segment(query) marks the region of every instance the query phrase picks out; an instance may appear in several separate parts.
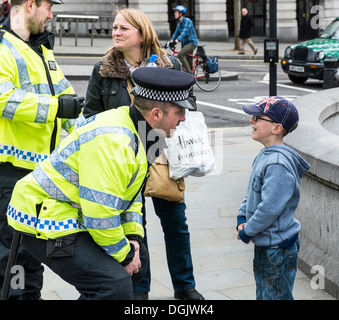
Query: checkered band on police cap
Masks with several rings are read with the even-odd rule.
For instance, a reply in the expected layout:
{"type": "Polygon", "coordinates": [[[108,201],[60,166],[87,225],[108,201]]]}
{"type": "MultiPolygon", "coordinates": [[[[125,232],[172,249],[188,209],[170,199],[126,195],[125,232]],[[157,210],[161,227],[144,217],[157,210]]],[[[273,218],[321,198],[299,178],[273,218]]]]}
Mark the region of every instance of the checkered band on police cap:
{"type": "Polygon", "coordinates": [[[170,102],[181,107],[191,110],[195,110],[197,108],[188,100],[190,90],[195,83],[195,79],[193,75],[182,71],[158,67],[145,67],[137,69],[133,72],[132,77],[136,85],[136,86],[133,90],[133,94],[147,99],[166,102],[170,102]]]}
{"type": "Polygon", "coordinates": [[[189,74],[185,72],[171,69],[156,67],[143,67],[145,68],[140,68],[134,71],[132,75],[134,81],[137,86],[135,94],[151,100],[168,101],[178,101],[187,99],[189,96],[189,90],[195,84],[195,79],[192,74],[189,74]]]}
{"type": "Polygon", "coordinates": [[[137,86],[134,90],[134,94],[150,100],[165,101],[180,101],[188,99],[189,95],[189,91],[187,90],[167,91],[163,91],[146,88],[139,86],[137,86]]]}

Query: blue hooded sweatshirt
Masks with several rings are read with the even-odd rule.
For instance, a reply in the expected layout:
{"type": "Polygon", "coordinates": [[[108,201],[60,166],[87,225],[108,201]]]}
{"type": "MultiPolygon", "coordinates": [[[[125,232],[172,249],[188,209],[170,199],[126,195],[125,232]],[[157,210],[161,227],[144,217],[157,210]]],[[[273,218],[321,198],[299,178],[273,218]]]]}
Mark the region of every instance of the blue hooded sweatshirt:
{"type": "Polygon", "coordinates": [[[305,173],[309,170],[310,166],[294,149],[284,145],[274,145],[261,150],[254,160],[248,186],[247,193],[240,207],[238,214],[238,225],[246,221],[245,228],[239,232],[239,236],[243,242],[247,243],[251,240],[256,246],[267,247],[280,246],[284,247],[293,239],[297,238],[299,232],[301,227],[300,222],[294,218],[294,214],[300,199],[300,190],[299,186],[300,180],[305,173]]]}

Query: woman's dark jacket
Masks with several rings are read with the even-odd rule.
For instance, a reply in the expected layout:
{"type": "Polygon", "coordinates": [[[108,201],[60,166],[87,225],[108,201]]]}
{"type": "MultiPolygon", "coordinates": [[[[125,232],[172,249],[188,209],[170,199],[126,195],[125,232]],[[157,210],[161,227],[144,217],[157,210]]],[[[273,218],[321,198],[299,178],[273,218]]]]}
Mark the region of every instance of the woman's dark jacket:
{"type": "MultiPolygon", "coordinates": [[[[130,72],[124,60],[122,53],[113,48],[107,52],[100,62],[96,63],[89,81],[86,96],[86,100],[83,114],[85,118],[112,108],[117,108],[121,106],[130,106],[131,100],[127,87],[128,83],[128,78],[132,81],[130,72]]],[[[175,58],[171,56],[165,56],[161,58],[158,58],[156,62],[158,66],[180,70],[181,68],[179,61],[175,58]]],[[[194,106],[196,99],[193,93],[193,89],[191,89],[189,99],[194,106]]]]}
{"type": "Polygon", "coordinates": [[[250,38],[251,36],[251,32],[254,25],[252,18],[248,13],[247,15],[243,16],[242,15],[241,22],[240,30],[239,34],[239,38],[243,39],[250,38]]]}

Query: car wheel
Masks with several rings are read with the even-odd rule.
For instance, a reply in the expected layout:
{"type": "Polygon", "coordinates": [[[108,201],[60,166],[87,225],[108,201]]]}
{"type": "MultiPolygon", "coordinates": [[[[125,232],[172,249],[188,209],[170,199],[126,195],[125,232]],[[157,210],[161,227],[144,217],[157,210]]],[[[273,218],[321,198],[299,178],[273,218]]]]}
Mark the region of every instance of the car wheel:
{"type": "Polygon", "coordinates": [[[290,75],[288,75],[289,79],[294,83],[295,83],[301,84],[307,81],[308,77],[302,77],[290,75]]]}

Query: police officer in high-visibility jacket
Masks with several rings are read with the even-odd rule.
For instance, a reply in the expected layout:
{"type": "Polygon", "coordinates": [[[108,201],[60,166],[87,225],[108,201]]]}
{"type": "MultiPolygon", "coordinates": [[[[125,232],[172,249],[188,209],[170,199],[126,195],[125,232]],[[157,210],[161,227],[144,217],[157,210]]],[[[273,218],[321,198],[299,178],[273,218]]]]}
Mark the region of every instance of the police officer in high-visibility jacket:
{"type": "MultiPolygon", "coordinates": [[[[52,8],[53,4],[62,4],[62,0],[11,0],[12,5],[10,17],[6,20],[0,28],[0,290],[2,286],[13,233],[7,224],[6,211],[15,183],[34,169],[40,163],[45,160],[60,142],[60,131],[62,127],[69,132],[74,128],[85,98],[74,96],[74,89],[64,76],[55,60],[53,53],[54,35],[44,29],[46,21],[53,18],[52,8]]],[[[17,263],[25,267],[25,292],[14,291],[10,292],[10,298],[39,299],[41,295],[43,269],[40,263],[29,256],[27,252],[20,247],[17,263]]]]}
{"type": "Polygon", "coordinates": [[[170,137],[180,122],[185,120],[185,107],[194,111],[194,107],[188,100],[190,90],[196,79],[190,74],[164,68],[139,68],[133,72],[133,79],[137,86],[134,89],[134,106],[109,110],[93,116],[80,123],[68,137],[62,141],[56,150],[30,174],[17,183],[7,212],[9,225],[23,234],[22,244],[35,258],[44,263],[79,291],[81,299],[129,299],[133,289],[144,277],[147,265],[147,251],[143,243],[142,204],[140,192],[145,181],[151,159],[155,159],[164,137],[170,137]]]}

